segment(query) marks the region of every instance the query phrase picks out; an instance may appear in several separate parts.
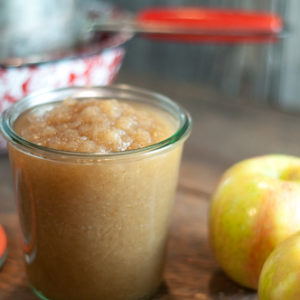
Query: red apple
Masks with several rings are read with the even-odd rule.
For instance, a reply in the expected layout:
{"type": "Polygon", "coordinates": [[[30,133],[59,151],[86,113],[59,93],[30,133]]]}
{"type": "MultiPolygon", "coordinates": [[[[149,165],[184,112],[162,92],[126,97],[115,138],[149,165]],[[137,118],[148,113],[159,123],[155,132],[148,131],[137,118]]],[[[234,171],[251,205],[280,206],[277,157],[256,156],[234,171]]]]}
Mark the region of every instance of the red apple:
{"type": "Polygon", "coordinates": [[[300,158],[283,155],[267,155],[246,160],[238,163],[226,171],[217,187],[212,199],[210,214],[210,240],[214,254],[221,267],[228,276],[241,285],[251,288],[257,289],[259,276],[264,262],[273,249],[281,242],[300,229],[300,158]]]}
{"type": "Polygon", "coordinates": [[[7,241],[6,235],[2,226],[0,224],[0,269],[2,265],[3,264],[6,257],[6,253],[7,241]]]}
{"type": "Polygon", "coordinates": [[[283,242],[278,246],[275,249],[270,255],[265,262],[260,276],[259,285],[259,300],[300,300],[300,231],[283,242]]]}

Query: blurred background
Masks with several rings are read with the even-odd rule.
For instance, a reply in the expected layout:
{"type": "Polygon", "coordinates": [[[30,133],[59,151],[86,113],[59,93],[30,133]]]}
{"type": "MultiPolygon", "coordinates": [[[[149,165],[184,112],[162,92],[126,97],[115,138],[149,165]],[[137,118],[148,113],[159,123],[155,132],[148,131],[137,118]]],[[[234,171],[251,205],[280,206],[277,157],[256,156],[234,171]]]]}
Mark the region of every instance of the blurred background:
{"type": "MultiPolygon", "coordinates": [[[[250,10],[259,10],[278,13],[285,20],[285,37],[277,43],[262,44],[182,43],[155,41],[136,36],[123,45],[126,53],[120,72],[117,78],[117,82],[127,82],[138,85],[147,83],[147,79],[141,80],[144,75],[159,83],[165,80],[189,84],[195,89],[211,91],[220,95],[224,101],[243,102],[249,102],[253,104],[270,106],[293,112],[300,110],[300,103],[299,99],[300,89],[299,79],[300,75],[300,1],[296,0],[159,0],[130,1],[120,0],[31,0],[27,1],[19,0],[0,0],[0,26],[3,30],[0,42],[0,58],[11,55],[13,46],[18,55],[26,55],[28,45],[35,49],[35,53],[53,52],[62,44],[69,47],[79,35],[78,42],[84,42],[85,36],[79,34],[81,29],[85,27],[85,21],[79,16],[86,11],[95,8],[100,4],[108,7],[116,7],[133,14],[147,7],[164,6],[201,6],[215,8],[230,8],[250,10]]],[[[15,101],[25,95],[15,91],[8,96],[1,85],[7,85],[6,81],[1,82],[0,76],[0,96],[8,101],[15,101]]],[[[81,82],[87,84],[97,82],[101,84],[109,82],[109,78],[105,81],[81,82]]],[[[146,87],[155,89],[154,83],[146,87]]],[[[2,103],[3,109],[8,105],[2,103]]],[[[34,89],[28,89],[29,93],[34,89]]]]}
{"type": "Polygon", "coordinates": [[[300,20],[299,16],[300,8],[300,1],[294,0],[200,0],[146,0],[142,1],[136,0],[112,0],[106,2],[132,12],[136,12],[144,8],[154,6],[202,6],[271,11],[280,14],[284,19],[286,27],[286,37],[281,41],[274,44],[241,44],[237,45],[215,44],[185,44],[153,41],[137,37],[127,43],[126,48],[126,55],[120,75],[122,79],[126,80],[125,72],[135,73],[142,74],[150,73],[163,79],[184,81],[211,89],[215,92],[220,93],[225,101],[232,101],[236,102],[245,101],[260,105],[269,105],[287,111],[300,111],[300,102],[299,98],[300,92],[300,20]]]}

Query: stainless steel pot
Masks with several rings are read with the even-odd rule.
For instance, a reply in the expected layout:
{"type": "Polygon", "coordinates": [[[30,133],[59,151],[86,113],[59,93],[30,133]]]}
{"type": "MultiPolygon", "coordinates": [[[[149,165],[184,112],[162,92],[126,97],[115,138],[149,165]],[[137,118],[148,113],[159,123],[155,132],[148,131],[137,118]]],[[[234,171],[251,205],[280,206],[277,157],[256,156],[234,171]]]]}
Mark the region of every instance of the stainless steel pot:
{"type": "Polygon", "coordinates": [[[116,14],[116,10],[111,6],[100,1],[96,0],[16,0],[8,0],[6,1],[0,1],[0,26],[1,30],[0,49],[0,65],[5,66],[17,66],[45,62],[68,57],[74,57],[80,55],[89,55],[98,53],[104,49],[117,46],[122,44],[133,36],[128,33],[118,33],[102,35],[97,34],[88,30],[90,25],[95,19],[99,20],[109,18],[116,14]]]}

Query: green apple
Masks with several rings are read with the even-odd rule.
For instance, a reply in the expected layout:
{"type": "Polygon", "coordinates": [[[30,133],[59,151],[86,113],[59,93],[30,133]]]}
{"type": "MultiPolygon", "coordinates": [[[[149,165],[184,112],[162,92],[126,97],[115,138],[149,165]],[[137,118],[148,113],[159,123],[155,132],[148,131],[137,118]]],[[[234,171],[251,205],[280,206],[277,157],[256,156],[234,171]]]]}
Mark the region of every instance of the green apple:
{"type": "Polygon", "coordinates": [[[267,259],[262,270],[259,281],[259,289],[258,291],[260,300],[300,300],[300,231],[283,242],[278,246],[275,249],[267,259]]]}
{"type": "Polygon", "coordinates": [[[217,261],[226,274],[235,281],[244,286],[256,289],[263,264],[268,256],[278,244],[300,229],[300,158],[284,155],[267,155],[249,159],[238,163],[225,172],[212,198],[209,221],[210,242],[217,261]]]}

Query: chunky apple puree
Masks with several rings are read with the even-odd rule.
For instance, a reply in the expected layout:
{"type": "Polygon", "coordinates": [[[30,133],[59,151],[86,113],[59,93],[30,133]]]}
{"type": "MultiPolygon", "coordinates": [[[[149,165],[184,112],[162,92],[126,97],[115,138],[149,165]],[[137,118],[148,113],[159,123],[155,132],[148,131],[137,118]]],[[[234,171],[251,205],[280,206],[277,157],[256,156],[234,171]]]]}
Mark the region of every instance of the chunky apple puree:
{"type": "MultiPolygon", "coordinates": [[[[14,171],[18,207],[23,236],[23,246],[29,280],[33,288],[52,300],[80,299],[131,300],[143,299],[150,296],[161,283],[165,255],[167,234],[173,202],[183,141],[169,147],[144,154],[136,153],[126,155],[106,156],[105,160],[98,155],[91,155],[87,159],[75,157],[66,159],[64,153],[55,157],[56,153],[50,155],[31,153],[9,146],[10,156],[14,171]]],[[[15,131],[24,138],[34,143],[59,150],[106,153],[136,149],[156,143],[170,136],[178,130],[178,125],[168,113],[157,108],[141,104],[133,105],[115,100],[91,100],[79,101],[70,99],[51,109],[41,106],[23,114],[15,123],[15,131]]]]}
{"type": "Polygon", "coordinates": [[[41,115],[35,114],[28,114],[15,124],[15,128],[20,135],[27,140],[43,146],[60,150],[80,152],[95,152],[106,153],[137,149],[153,144],[157,143],[170,136],[174,133],[174,124],[170,124],[170,117],[166,114],[162,117],[162,111],[158,111],[150,107],[146,110],[136,104],[132,105],[112,99],[113,100],[87,100],[81,101],[73,99],[67,99],[60,105],[41,115]]]}

